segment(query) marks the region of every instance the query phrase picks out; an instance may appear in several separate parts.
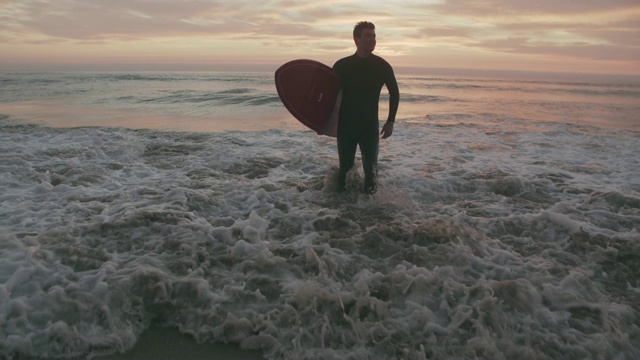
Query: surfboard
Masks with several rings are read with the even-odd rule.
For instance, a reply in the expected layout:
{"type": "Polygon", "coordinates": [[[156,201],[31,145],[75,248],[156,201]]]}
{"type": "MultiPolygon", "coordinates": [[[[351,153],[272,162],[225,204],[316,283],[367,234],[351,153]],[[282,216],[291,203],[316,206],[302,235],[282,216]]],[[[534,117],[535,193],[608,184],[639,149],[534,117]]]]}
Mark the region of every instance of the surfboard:
{"type": "Polygon", "coordinates": [[[340,78],[333,69],[317,61],[304,59],[289,61],[275,71],[275,83],[278,94],[282,102],[291,114],[304,125],[320,134],[337,137],[337,129],[339,106],[341,97],[340,86],[340,78]]]}

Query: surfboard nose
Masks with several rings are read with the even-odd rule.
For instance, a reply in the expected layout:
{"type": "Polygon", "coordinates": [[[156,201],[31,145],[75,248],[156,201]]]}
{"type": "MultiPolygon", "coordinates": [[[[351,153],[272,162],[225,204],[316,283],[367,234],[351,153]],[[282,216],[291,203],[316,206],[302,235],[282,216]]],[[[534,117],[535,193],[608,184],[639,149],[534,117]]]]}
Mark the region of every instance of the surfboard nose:
{"type": "Polygon", "coordinates": [[[278,68],[275,73],[275,81],[278,94],[282,102],[292,115],[302,123],[311,129],[326,135],[335,137],[337,133],[337,118],[335,110],[340,89],[340,78],[333,69],[317,61],[300,59],[291,61],[278,68]]]}

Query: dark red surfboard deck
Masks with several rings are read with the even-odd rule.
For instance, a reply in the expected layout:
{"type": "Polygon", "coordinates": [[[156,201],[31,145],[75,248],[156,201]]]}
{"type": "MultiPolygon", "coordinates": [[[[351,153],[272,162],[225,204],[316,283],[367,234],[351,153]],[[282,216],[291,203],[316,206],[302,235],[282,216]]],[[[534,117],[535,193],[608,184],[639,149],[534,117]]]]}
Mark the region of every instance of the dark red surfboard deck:
{"type": "Polygon", "coordinates": [[[275,82],[279,97],[290,113],[303,124],[316,132],[330,136],[337,137],[337,115],[334,111],[340,90],[340,80],[336,72],[329,67],[317,61],[300,59],[291,61],[281,66],[275,73],[275,82]]]}

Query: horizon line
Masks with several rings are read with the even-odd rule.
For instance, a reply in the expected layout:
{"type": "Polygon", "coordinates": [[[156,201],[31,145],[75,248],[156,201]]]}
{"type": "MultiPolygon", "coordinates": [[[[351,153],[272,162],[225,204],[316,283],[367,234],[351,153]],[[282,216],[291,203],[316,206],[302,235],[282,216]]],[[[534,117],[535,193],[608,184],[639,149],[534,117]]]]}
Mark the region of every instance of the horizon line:
{"type": "MultiPolygon", "coordinates": [[[[32,63],[0,62],[0,72],[17,72],[36,71],[40,72],[58,71],[62,72],[83,71],[91,72],[96,71],[144,71],[155,72],[159,71],[230,72],[273,72],[282,64],[275,63],[32,63]]],[[[582,72],[570,72],[531,70],[525,69],[521,70],[482,68],[466,68],[454,67],[448,68],[440,67],[394,66],[395,74],[416,75],[441,75],[456,76],[460,75],[473,76],[509,76],[546,77],[559,77],[576,79],[577,77],[616,78],[627,80],[634,82],[640,81],[640,74],[634,74],[582,72]]]]}

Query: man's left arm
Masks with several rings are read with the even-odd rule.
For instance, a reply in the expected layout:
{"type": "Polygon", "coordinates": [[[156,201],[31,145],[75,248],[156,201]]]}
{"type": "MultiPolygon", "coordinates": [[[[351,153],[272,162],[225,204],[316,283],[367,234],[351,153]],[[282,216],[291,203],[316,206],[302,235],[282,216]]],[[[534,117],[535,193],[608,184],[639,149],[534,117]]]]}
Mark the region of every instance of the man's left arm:
{"type": "Polygon", "coordinates": [[[386,83],[387,88],[389,93],[389,112],[387,120],[384,125],[380,134],[382,135],[382,139],[385,139],[392,135],[393,131],[393,127],[395,119],[399,105],[400,94],[399,93],[399,87],[392,69],[390,76],[386,83]]]}

